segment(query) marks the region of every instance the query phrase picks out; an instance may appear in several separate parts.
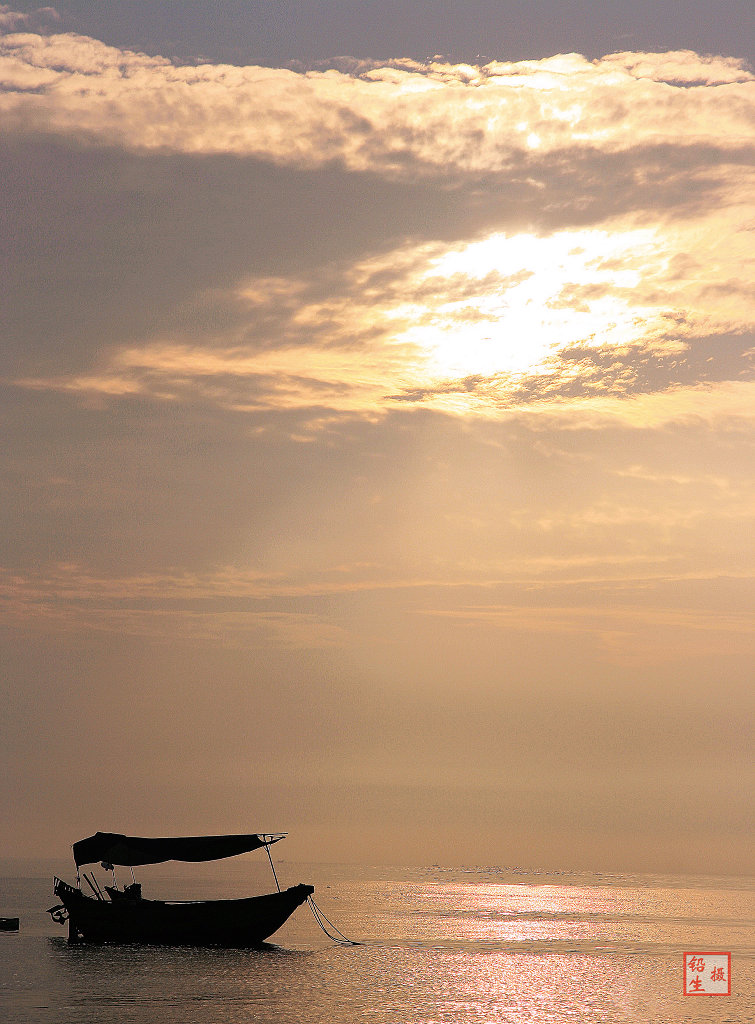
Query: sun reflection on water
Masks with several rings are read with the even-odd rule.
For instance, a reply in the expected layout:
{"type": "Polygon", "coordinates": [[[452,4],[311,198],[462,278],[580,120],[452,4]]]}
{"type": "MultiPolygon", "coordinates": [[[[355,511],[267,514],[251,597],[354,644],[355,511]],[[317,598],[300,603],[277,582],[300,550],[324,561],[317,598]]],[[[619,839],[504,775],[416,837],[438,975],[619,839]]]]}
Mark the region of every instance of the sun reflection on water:
{"type": "MultiPolygon", "coordinates": [[[[370,875],[297,865],[296,875],[317,880],[320,904],[344,932],[362,943],[347,948],[329,943],[306,913],[294,915],[268,947],[251,950],[69,946],[48,921],[37,936],[25,930],[6,951],[10,972],[19,978],[8,1024],[24,1024],[33,1019],[82,1024],[218,1024],[355,1024],[616,1024],[701,1024],[725,1019],[735,1024],[749,1024],[755,1017],[755,977],[752,938],[752,886],[748,883],[682,885],[634,883],[628,875],[607,884],[549,884],[490,871],[471,873],[421,869],[407,873],[370,875]],[[688,1000],[681,994],[681,949],[732,948],[734,991],[728,1000],[688,1000]],[[34,1019],[29,1008],[45,1006],[51,1014],[34,1019]]],[[[214,896],[237,894],[238,878],[212,881],[214,896]]],[[[45,906],[46,883],[27,900],[30,907],[45,906]]]]}

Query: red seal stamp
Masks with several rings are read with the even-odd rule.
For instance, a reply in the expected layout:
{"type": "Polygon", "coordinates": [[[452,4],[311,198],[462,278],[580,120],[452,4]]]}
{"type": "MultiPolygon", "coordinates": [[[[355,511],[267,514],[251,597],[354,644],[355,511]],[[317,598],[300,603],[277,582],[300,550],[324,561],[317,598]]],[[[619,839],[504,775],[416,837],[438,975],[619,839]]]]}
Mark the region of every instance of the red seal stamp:
{"type": "Polygon", "coordinates": [[[684,995],[731,995],[731,952],[685,952],[683,956],[684,960],[684,995]]]}

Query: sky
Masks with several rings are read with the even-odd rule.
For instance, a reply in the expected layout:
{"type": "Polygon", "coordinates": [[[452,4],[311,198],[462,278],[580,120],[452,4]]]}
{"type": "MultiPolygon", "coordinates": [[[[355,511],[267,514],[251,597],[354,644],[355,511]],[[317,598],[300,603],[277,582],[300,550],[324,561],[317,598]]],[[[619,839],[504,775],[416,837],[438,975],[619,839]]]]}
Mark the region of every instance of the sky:
{"type": "Polygon", "coordinates": [[[286,858],[391,864],[494,865],[539,869],[744,874],[751,870],[755,535],[754,16],[750,3],[508,3],[478,0],[116,3],[0,6],[0,430],[0,766],[4,856],[55,857],[96,829],[147,835],[289,830],[286,858]]]}

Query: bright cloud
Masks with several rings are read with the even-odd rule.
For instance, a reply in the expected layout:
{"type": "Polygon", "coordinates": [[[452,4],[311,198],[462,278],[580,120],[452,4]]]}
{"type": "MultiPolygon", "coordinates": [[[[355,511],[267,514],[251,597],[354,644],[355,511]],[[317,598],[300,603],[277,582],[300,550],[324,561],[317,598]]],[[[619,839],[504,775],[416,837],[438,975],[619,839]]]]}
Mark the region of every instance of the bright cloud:
{"type": "Polygon", "coordinates": [[[353,171],[378,169],[398,175],[423,173],[484,172],[508,169],[517,155],[535,149],[540,155],[578,146],[614,152],[666,144],[735,148],[750,142],[755,80],[744,66],[728,58],[702,58],[688,51],[669,54],[616,54],[593,63],[575,54],[513,64],[495,62],[481,68],[405,62],[348,73],[337,70],[298,72],[284,69],[208,65],[177,66],[166,59],[122,51],[89,38],[64,33],[48,36],[15,32],[0,39],[0,114],[6,126],[55,132],[132,147],[194,153],[236,153],[310,168],[337,160],[353,171]]]}
{"type": "Polygon", "coordinates": [[[16,32],[0,37],[0,123],[9,131],[50,133],[127,150],[244,156],[302,168],[339,166],[392,179],[428,179],[483,195],[493,215],[498,191],[512,210],[526,192],[537,226],[485,230],[455,241],[403,239],[375,253],[318,267],[312,275],[240,275],[215,288],[207,299],[232,313],[230,327],[134,337],[89,371],[62,379],[24,379],[24,385],[105,394],[149,393],[170,400],[192,388],[235,409],[322,407],[340,411],[383,411],[398,401],[459,414],[497,415],[508,407],[557,398],[628,394],[663,389],[663,374],[652,361],[667,363],[669,384],[696,387],[700,380],[686,368],[700,338],[750,333],[755,325],[752,199],[755,187],[747,159],[755,101],[755,78],[740,61],[682,51],[661,54],[619,53],[592,62],[574,53],[519,63],[492,62],[482,67],[439,63],[345,61],[313,71],[217,65],[177,66],[166,59],[122,51],[81,35],[16,32]]]}
{"type": "MultiPolygon", "coordinates": [[[[518,406],[566,397],[580,387],[579,398],[624,397],[645,391],[648,382],[637,379],[638,361],[666,360],[680,370],[700,337],[751,331],[755,325],[755,306],[747,284],[755,269],[755,259],[734,219],[742,215],[737,207],[691,223],[638,228],[615,225],[541,235],[499,233],[457,246],[410,246],[349,266],[328,299],[310,300],[311,281],[261,278],[240,285],[232,301],[245,312],[240,327],[205,344],[170,337],[124,348],[95,373],[55,380],[27,379],[24,386],[107,394],[149,393],[175,399],[191,388],[235,409],[326,407],[342,411],[384,411],[399,400],[457,413],[496,416],[518,406]],[[275,332],[261,345],[247,342],[245,323],[273,323],[275,332]]],[[[697,403],[701,393],[694,375],[679,382],[694,388],[697,403]]]]}

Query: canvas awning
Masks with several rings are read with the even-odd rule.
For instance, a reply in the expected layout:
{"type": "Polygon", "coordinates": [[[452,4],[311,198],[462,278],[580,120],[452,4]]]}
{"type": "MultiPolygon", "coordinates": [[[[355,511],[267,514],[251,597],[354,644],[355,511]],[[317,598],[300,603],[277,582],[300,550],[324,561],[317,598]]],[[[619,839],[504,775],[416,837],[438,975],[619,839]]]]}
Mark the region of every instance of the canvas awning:
{"type": "Polygon", "coordinates": [[[286,834],[258,834],[163,838],[133,837],[115,833],[97,832],[96,834],[73,845],[73,854],[76,865],[102,862],[115,865],[130,866],[161,863],[172,860],[191,862],[202,862],[235,856],[269,845],[282,839],[286,834]]]}

